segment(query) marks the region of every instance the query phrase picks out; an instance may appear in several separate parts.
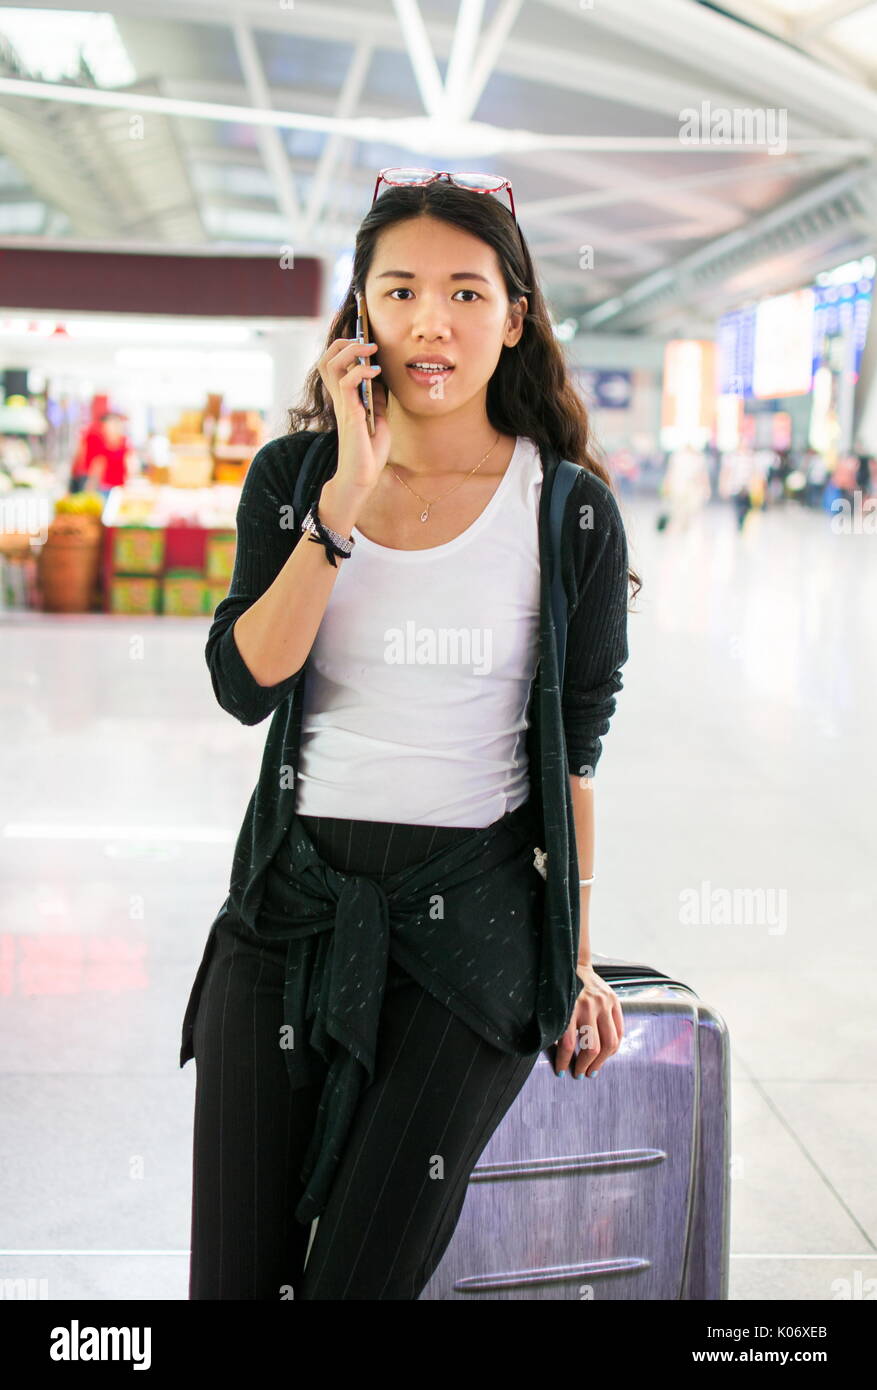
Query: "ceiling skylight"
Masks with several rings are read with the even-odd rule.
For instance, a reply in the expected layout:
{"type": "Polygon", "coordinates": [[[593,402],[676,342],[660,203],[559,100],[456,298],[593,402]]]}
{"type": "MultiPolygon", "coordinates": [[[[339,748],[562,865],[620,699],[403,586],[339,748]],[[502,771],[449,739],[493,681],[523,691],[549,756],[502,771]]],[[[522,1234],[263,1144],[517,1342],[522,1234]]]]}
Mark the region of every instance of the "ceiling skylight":
{"type": "Polygon", "coordinates": [[[128,85],[137,78],[121,40],[113,16],[105,13],[10,8],[0,10],[0,31],[9,41],[33,76],[47,81],[60,81],[75,78],[78,74],[81,53],[101,88],[128,85]]]}

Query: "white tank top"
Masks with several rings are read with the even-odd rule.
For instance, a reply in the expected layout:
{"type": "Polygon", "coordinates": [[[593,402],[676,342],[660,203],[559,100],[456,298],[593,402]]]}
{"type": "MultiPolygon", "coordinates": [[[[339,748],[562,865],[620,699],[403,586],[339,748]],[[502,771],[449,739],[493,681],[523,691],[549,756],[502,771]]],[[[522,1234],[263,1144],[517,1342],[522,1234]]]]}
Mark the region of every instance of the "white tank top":
{"type": "Polygon", "coordinates": [[[397,550],[374,543],[354,527],[355,550],[350,560],[343,560],[311,652],[305,683],[296,811],[304,815],[443,826],[484,827],[527,800],[530,785],[525,743],[529,694],[538,658],[540,584],[538,522],[542,470],[538,447],[520,435],[507,469],[484,511],[464,532],[446,544],[423,550],[397,550]]]}

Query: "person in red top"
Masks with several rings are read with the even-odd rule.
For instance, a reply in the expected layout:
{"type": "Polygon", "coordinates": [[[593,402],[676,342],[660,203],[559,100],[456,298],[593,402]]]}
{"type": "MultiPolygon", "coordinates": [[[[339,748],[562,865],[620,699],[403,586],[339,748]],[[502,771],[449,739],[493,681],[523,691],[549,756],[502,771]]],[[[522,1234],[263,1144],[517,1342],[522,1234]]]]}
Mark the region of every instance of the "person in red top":
{"type": "Polygon", "coordinates": [[[125,484],[127,473],[127,464],[130,446],[124,432],[123,417],[113,412],[107,412],[101,416],[98,424],[89,426],[83,433],[78,452],[71,471],[71,491],[76,492],[87,486],[89,482],[106,496],[111,488],[125,484]]]}
{"type": "Polygon", "coordinates": [[[92,462],[105,448],[102,423],[94,421],[81,433],[77,452],[72,465],[69,489],[72,494],[84,489],[88,480],[92,462]]]}
{"type": "Polygon", "coordinates": [[[125,434],[123,418],[115,413],[109,413],[102,418],[104,438],[104,449],[92,462],[91,474],[100,490],[106,493],[113,487],[124,485],[127,475],[127,462],[130,451],[130,444],[125,434]]]}

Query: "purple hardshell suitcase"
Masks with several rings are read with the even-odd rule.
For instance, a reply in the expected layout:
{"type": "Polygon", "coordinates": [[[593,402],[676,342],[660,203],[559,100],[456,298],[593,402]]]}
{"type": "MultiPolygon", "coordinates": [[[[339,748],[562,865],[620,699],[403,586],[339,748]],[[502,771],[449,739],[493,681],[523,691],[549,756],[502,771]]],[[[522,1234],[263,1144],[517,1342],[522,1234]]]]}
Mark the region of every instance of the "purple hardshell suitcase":
{"type": "Polygon", "coordinates": [[[460,1219],[420,1299],[665,1300],[721,1300],[727,1298],[729,1210],[729,1050],[726,1023],[687,986],[647,966],[594,954],[595,969],[621,999],[625,1035],[619,1050],[591,1080],[554,1075],[553,1048],[542,1051],[530,1076],[483,1151],[470,1178],[460,1219]]]}

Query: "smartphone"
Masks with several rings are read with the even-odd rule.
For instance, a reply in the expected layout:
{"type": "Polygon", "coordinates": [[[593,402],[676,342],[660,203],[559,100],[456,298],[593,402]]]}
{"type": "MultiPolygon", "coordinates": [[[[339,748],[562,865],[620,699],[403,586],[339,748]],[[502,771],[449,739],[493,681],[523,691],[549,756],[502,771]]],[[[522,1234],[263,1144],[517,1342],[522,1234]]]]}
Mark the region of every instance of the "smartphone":
{"type": "MultiPolygon", "coordinates": [[[[367,310],[364,295],[360,292],[356,292],[357,314],[355,337],[360,343],[370,342],[367,310]]],[[[362,403],[366,412],[367,423],[369,434],[373,436],[375,432],[375,424],[372,391],[372,378],[367,378],[359,383],[359,390],[362,403]]],[[[359,357],[359,363],[363,365],[368,364],[374,365],[375,353],[368,357],[359,357]]]]}

